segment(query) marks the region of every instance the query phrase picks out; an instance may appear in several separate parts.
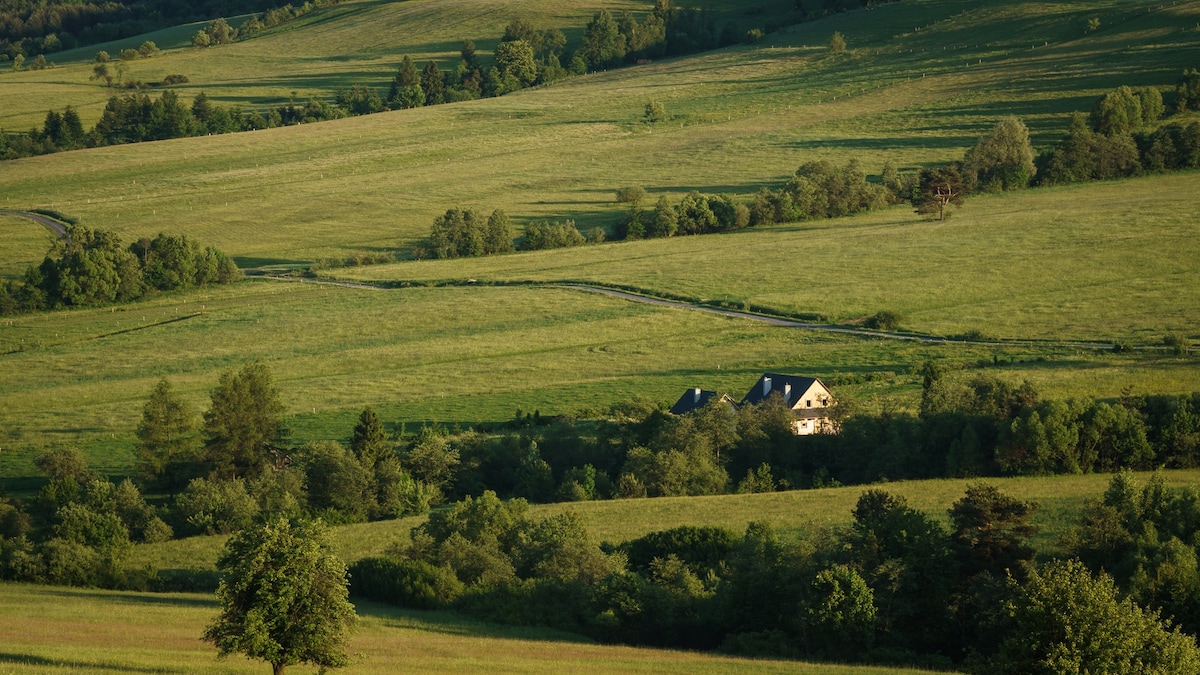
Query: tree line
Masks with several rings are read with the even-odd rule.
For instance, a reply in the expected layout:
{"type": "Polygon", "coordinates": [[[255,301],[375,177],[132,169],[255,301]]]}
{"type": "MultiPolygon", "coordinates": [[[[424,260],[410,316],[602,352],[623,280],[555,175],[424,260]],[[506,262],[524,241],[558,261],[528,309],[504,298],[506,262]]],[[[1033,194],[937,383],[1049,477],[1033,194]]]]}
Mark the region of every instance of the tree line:
{"type": "Polygon", "coordinates": [[[1135,665],[1150,672],[1190,673],[1200,666],[1195,636],[1197,588],[1196,545],[1189,537],[1200,522],[1200,493],[1195,488],[1167,489],[1157,475],[1142,489],[1128,473],[1115,476],[1102,499],[1089,501],[1066,541],[1066,558],[1037,563],[1030,539],[1039,529],[1029,521],[1038,505],[1014,498],[985,483],[972,483],[948,511],[949,527],[881,488],[864,491],[854,508],[852,525],[787,540],[766,523],[753,521],[742,534],[716,527],[678,527],[617,544],[597,542],[572,512],[540,519],[531,518],[525,500],[502,501],[490,491],[434,512],[411,532],[411,544],[394,546],[385,556],[360,560],[350,568],[353,595],[410,608],[448,609],[495,622],[551,627],[583,634],[603,642],[719,651],[737,655],[963,669],[970,673],[1117,672],[1135,665]],[[1126,567],[1116,578],[1105,571],[1114,561],[1126,567]]]}
{"type": "Polygon", "coordinates": [[[166,90],[156,99],[141,91],[110,97],[100,118],[90,131],[84,131],[78,113],[69,105],[62,113],[52,110],[48,112],[41,129],[35,128],[26,133],[13,135],[0,132],[0,158],[12,159],[75,149],[271,128],[345,117],[348,113],[341,99],[338,105],[331,105],[312,98],[301,104],[291,101],[263,113],[230,108],[213,103],[203,91],[197,94],[189,107],[173,90],[166,90]]]}
{"type": "Polygon", "coordinates": [[[204,247],[182,235],[159,234],[154,239],[144,238],[125,248],[116,234],[110,231],[74,224],[67,226],[65,238],[56,242],[40,265],[29,267],[21,280],[11,280],[0,287],[0,314],[58,309],[64,307],[94,306],[135,300],[153,293],[218,283],[230,283],[240,278],[241,272],[230,257],[211,246],[204,247]]]}
{"type": "Polygon", "coordinates": [[[247,26],[271,27],[270,20],[278,21],[284,13],[293,15],[331,4],[338,0],[309,0],[299,9],[273,0],[199,0],[183,3],[166,0],[111,0],[104,2],[69,0],[49,0],[40,2],[7,2],[0,6],[0,55],[10,58],[49,54],[82,46],[124,38],[179,24],[221,17],[258,13],[248,21],[247,26]]]}

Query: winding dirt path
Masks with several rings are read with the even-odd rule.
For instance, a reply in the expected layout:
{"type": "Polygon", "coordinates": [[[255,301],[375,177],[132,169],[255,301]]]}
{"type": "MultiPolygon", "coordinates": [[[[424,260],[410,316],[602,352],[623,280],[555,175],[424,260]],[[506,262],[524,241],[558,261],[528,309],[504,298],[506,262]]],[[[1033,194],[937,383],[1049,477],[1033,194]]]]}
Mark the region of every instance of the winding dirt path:
{"type": "MultiPolygon", "coordinates": [[[[743,311],[725,309],[694,303],[666,299],[603,287],[580,284],[558,284],[552,283],[528,284],[529,287],[558,288],[606,295],[630,301],[677,309],[699,311],[728,317],[755,321],[775,326],[842,334],[871,338],[909,341],[927,344],[961,344],[987,346],[1005,346],[1075,348],[1099,350],[1109,350],[1113,348],[1113,343],[1081,341],[1047,341],[1008,339],[978,340],[960,339],[884,331],[819,323],[806,322],[774,316],[743,311]]],[[[391,290],[385,286],[357,282],[276,276],[247,270],[247,276],[255,278],[318,284],[369,290],[391,290]]],[[[460,286],[477,285],[471,282],[463,282],[460,286]]]]}

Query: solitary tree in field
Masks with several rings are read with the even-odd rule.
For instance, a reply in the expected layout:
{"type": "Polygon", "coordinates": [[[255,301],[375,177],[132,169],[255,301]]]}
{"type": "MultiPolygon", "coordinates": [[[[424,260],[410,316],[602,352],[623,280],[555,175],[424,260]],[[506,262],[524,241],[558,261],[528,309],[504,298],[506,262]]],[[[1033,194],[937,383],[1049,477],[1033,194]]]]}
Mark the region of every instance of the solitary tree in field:
{"type": "Polygon", "coordinates": [[[660,122],[665,121],[667,117],[665,106],[659,101],[651,101],[646,104],[644,116],[645,123],[654,124],[660,122]]]}
{"type": "Polygon", "coordinates": [[[922,170],[920,176],[919,197],[914,204],[918,213],[925,214],[937,213],[939,221],[944,221],[946,216],[946,210],[950,205],[961,206],[966,193],[960,173],[953,167],[943,167],[922,170]]]}
{"type": "Polygon", "coordinates": [[[286,666],[307,662],[322,669],[347,665],[346,638],[356,619],[355,609],[348,599],[347,567],[331,550],[324,525],[319,521],[294,525],[282,517],[269,524],[253,526],[234,535],[228,542],[216,565],[223,574],[217,593],[223,611],[205,631],[204,639],[216,645],[222,657],[236,652],[271,663],[275,675],[283,675],[286,666]]]}
{"type": "Polygon", "coordinates": [[[833,55],[843,54],[846,50],[846,40],[839,31],[835,31],[831,39],[829,47],[829,53],[833,55]]]}

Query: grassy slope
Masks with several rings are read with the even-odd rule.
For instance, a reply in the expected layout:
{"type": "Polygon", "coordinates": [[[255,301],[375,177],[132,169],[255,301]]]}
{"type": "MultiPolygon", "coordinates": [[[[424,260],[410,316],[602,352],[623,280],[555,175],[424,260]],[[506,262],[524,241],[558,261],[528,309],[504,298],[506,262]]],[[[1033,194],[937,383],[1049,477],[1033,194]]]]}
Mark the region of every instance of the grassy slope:
{"type": "MultiPolygon", "coordinates": [[[[628,182],[677,193],[692,189],[745,193],[782,181],[802,160],[858,158],[872,171],[889,158],[906,167],[956,158],[1002,114],[1020,113],[1043,144],[1061,132],[1065,112],[1088,107],[1099,92],[1122,83],[1170,85],[1183,67],[1200,61],[1200,33],[1186,30],[1200,14],[1195,2],[1146,11],[1157,2],[991,3],[964,12],[959,0],[928,0],[893,4],[794,27],[762,44],[595,75],[496,99],[245,134],[67,153],[0,164],[6,205],[53,206],[130,237],[178,228],[244,258],[302,260],[364,248],[394,249],[424,234],[433,217],[451,205],[501,208],[518,218],[571,217],[584,226],[611,224],[618,214],[610,190],[628,182]],[[639,123],[644,103],[651,98],[663,100],[674,120],[652,130],[639,123]],[[844,58],[829,58],[823,46],[835,28],[847,34],[853,52],[844,58]],[[1100,14],[1106,28],[1083,37],[1083,21],[1100,14]]],[[[345,50],[343,25],[359,15],[321,21],[321,14],[280,33],[221,49],[248,50],[245,63],[217,67],[221,78],[284,79],[290,89],[306,77],[304,63],[345,87],[360,56],[288,51],[329,42],[345,50]]],[[[399,52],[425,43],[436,13],[403,23],[375,16],[360,41],[370,44],[390,27],[399,52]]],[[[346,5],[339,12],[429,12],[447,4],[415,0],[405,3],[346,5]]],[[[1,86],[19,91],[36,84],[34,73],[6,75],[1,86]]],[[[170,57],[200,64],[215,56],[186,50],[170,57]]],[[[514,2],[498,14],[523,13],[523,4],[514,2]]],[[[241,92],[245,82],[230,81],[226,91],[241,92]]],[[[584,12],[554,22],[575,24],[584,12]]]]}
{"type": "MultiPolygon", "coordinates": [[[[761,494],[600,501],[534,506],[531,512],[537,518],[569,511],[576,512],[598,541],[622,542],[656,531],[687,525],[724,527],[741,533],[749,522],[766,521],[787,538],[815,534],[850,525],[852,508],[866,487],[845,487],[761,494]]],[[[1085,499],[1101,497],[1112,476],[1096,473],[1092,475],[987,479],[1007,494],[1040,505],[1031,521],[1041,529],[1033,541],[1041,556],[1062,555],[1060,537],[1068,531],[1080,513],[1085,499]]],[[[384,553],[390,545],[407,542],[410,530],[424,520],[423,516],[342,527],[334,529],[335,543],[341,556],[349,561],[384,553]]],[[[195,537],[158,544],[137,546],[129,563],[133,568],[150,564],[160,568],[213,568],[225,537],[195,537]]],[[[889,483],[878,487],[906,498],[909,505],[948,523],[947,509],[964,494],[969,478],[889,483]]],[[[1194,486],[1200,477],[1200,470],[1163,472],[1168,486],[1194,486]]]]}
{"type": "Polygon", "coordinates": [[[39,264],[55,240],[50,231],[41,225],[26,219],[13,216],[0,215],[0,283],[22,277],[29,266],[39,264]]]}
{"type": "Polygon", "coordinates": [[[1200,324],[1200,307],[1189,300],[1200,294],[1200,244],[1194,235],[1195,195],[1200,186],[1200,172],[1135,180],[1081,185],[973,198],[947,222],[925,221],[903,206],[860,217],[750,230],[717,237],[694,237],[465,260],[431,261],[335,271],[334,276],[373,280],[579,281],[626,285],[703,300],[751,304],[784,312],[818,313],[846,322],[886,308],[902,314],[906,328],[949,336],[975,330],[994,337],[1052,339],[1118,339],[1157,343],[1166,331],[1195,332],[1200,324]]]}
{"type": "MultiPolygon", "coordinates": [[[[205,626],[217,615],[218,605],[210,595],[124,593],[9,584],[0,584],[0,631],[6,639],[0,654],[0,669],[7,673],[55,674],[84,672],[261,673],[270,666],[236,656],[218,660],[214,647],[199,640],[205,626]]],[[[352,663],[342,671],[349,674],[411,672],[433,673],[490,672],[533,673],[596,670],[629,673],[720,673],[724,672],[805,673],[816,675],[870,675],[894,672],[919,673],[924,671],[750,660],[662,650],[602,646],[580,641],[578,637],[550,631],[487,624],[443,613],[409,612],[361,601],[355,604],[361,620],[347,647],[352,663]]],[[[298,667],[299,672],[312,672],[306,667],[298,667]]]]}
{"type": "MultiPolygon", "coordinates": [[[[0,74],[0,87],[19,87],[26,96],[0,111],[0,128],[23,130],[42,122],[47,109],[73,105],[89,127],[100,116],[107,98],[114,93],[91,80],[94,55],[103,49],[115,57],[123,48],[135,48],[148,39],[164,51],[153,58],[129,62],[127,78],[154,84],[169,74],[185,74],[190,82],[175,88],[186,100],[203,90],[215,101],[258,109],[312,96],[331,101],[336,92],[357,84],[385,92],[404,55],[409,55],[420,65],[433,59],[446,71],[458,64],[462,40],[473,40],[481,57],[489,54],[511,20],[520,16],[539,28],[558,27],[576,45],[585,25],[599,8],[632,12],[641,19],[653,6],[652,0],[412,0],[405,2],[380,2],[376,0],[349,0],[331,8],[319,9],[293,22],[234,44],[201,50],[191,48],[191,38],[204,23],[189,24],[134,37],[55,54],[50,57],[59,67],[47,70],[0,74]]],[[[754,4],[768,10],[760,19],[745,16],[736,0],[709,0],[704,6],[728,12],[729,17],[750,27],[792,7],[790,0],[763,0],[754,4]]],[[[243,17],[231,21],[236,27],[243,17]]]]}
{"type": "Polygon", "coordinates": [[[763,371],[801,372],[826,378],[841,395],[869,405],[874,396],[912,402],[920,380],[909,372],[927,358],[947,358],[957,362],[991,361],[993,355],[1016,360],[995,373],[1014,382],[1029,378],[1046,396],[1117,396],[1127,383],[1140,392],[1191,391],[1199,373],[1194,358],[1144,354],[1098,356],[1087,351],[918,344],[826,335],[683,310],[655,307],[574,290],[516,287],[468,287],[377,291],[281,282],[252,281],[170,295],[125,306],[10,317],[0,323],[0,476],[33,476],[32,459],[41,447],[63,442],[82,446],[96,469],[120,475],[131,469],[134,430],[146,398],[158,379],[166,376],[197,411],[203,410],[221,372],[261,358],[281,385],[294,441],[348,437],[361,407],[373,404],[387,422],[471,424],[507,420],[516,409],[556,414],[603,406],[637,396],[670,402],[691,385],[724,389],[739,397],[763,371]],[[846,384],[849,377],[875,374],[867,384],[846,384]]]}

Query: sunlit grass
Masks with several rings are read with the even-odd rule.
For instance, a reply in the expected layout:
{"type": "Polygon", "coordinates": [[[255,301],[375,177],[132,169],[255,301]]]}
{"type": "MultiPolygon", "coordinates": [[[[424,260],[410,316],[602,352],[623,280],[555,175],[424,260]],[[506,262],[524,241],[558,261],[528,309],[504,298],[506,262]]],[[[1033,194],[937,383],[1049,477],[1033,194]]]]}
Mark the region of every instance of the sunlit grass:
{"type": "MultiPolygon", "coordinates": [[[[1108,474],[1062,476],[906,481],[867,486],[855,486],[759,494],[596,501],[532,506],[531,516],[541,518],[569,511],[575,513],[597,540],[620,543],[654,532],[682,526],[724,527],[740,534],[750,522],[767,522],[783,537],[791,541],[799,537],[822,536],[852,523],[852,508],[866,489],[881,489],[904,497],[909,505],[949,525],[947,510],[962,497],[968,484],[981,480],[997,486],[1004,493],[1039,506],[1030,521],[1041,529],[1032,539],[1042,558],[1063,555],[1060,538],[1075,524],[1086,500],[1100,498],[1112,477],[1108,474]]],[[[339,555],[350,561],[384,554],[390,546],[407,544],[411,529],[425,520],[422,516],[396,520],[337,527],[331,533],[339,555]]],[[[159,544],[137,546],[129,562],[130,567],[152,566],[164,569],[213,569],[225,537],[192,537],[159,544]]],[[[1165,484],[1172,487],[1194,486],[1200,478],[1200,471],[1164,471],[1165,484]]],[[[1140,474],[1140,480],[1146,481],[1150,474],[1140,474]]]]}
{"type": "MultiPolygon", "coordinates": [[[[215,598],[206,595],[125,593],[0,583],[0,631],[6,638],[0,654],[0,671],[16,673],[48,674],[84,672],[261,673],[270,666],[238,656],[219,659],[213,646],[200,640],[205,627],[220,611],[215,598]]],[[[729,658],[697,653],[595,645],[576,636],[548,630],[500,626],[443,613],[404,611],[365,601],[355,601],[360,621],[348,644],[351,665],[338,672],[361,673],[432,672],[436,673],[487,672],[525,673],[602,671],[625,673],[715,673],[732,672],[795,673],[818,675],[870,675],[897,672],[917,674],[926,671],[729,658]]],[[[291,671],[311,672],[308,668],[296,666],[291,671]]]]}

